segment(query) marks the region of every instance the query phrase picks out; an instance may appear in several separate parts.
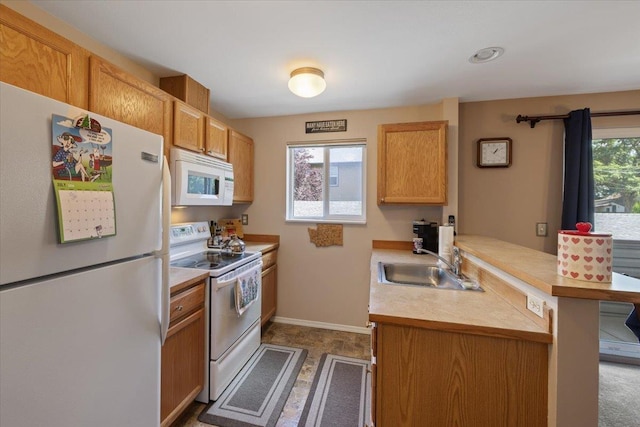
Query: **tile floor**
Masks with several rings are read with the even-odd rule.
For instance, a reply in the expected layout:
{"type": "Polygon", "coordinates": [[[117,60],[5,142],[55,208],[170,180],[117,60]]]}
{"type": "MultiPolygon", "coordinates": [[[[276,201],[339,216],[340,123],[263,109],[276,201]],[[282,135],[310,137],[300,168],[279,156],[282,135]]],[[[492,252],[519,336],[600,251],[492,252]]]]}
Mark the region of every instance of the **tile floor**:
{"type": "MultiPolygon", "coordinates": [[[[363,359],[370,359],[370,335],[354,333],[276,323],[270,323],[264,326],[262,336],[262,342],[308,349],[307,357],[276,426],[277,427],[296,427],[301,414],[319,361],[323,353],[327,353],[363,359]]],[[[204,408],[204,404],[195,401],[178,420],[174,422],[171,427],[211,427],[211,425],[199,422],[197,418],[204,408]]]]}
{"type": "MultiPolygon", "coordinates": [[[[265,326],[262,337],[263,342],[304,348],[308,349],[308,355],[285,406],[276,427],[296,427],[301,414],[321,355],[326,352],[339,355],[364,359],[368,359],[370,355],[370,335],[298,326],[279,323],[270,323],[265,326]]],[[[600,338],[631,342],[636,342],[635,337],[624,324],[625,315],[617,313],[601,313],[600,338]]],[[[174,422],[171,427],[211,427],[211,425],[199,422],[197,418],[204,408],[204,404],[195,401],[181,417],[174,422]]]]}

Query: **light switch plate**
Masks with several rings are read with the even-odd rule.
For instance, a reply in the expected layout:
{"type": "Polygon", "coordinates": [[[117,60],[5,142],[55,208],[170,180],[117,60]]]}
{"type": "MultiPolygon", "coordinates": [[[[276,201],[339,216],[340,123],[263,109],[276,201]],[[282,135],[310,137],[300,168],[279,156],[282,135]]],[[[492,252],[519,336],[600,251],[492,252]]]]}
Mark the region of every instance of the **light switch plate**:
{"type": "Polygon", "coordinates": [[[241,221],[242,225],[248,225],[248,214],[242,214],[241,217],[241,221]]]}
{"type": "Polygon", "coordinates": [[[546,237],[548,234],[548,228],[547,223],[536,223],[536,236],[542,237],[546,237]]]}

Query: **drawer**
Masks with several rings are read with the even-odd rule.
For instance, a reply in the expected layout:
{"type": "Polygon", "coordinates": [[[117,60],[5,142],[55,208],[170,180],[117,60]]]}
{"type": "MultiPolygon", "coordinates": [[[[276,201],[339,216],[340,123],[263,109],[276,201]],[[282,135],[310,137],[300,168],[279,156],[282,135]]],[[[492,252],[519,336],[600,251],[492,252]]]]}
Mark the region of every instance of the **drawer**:
{"type": "Polygon", "coordinates": [[[205,287],[204,283],[200,283],[200,284],[179,293],[172,297],[170,301],[170,323],[204,305],[205,291],[205,287]]]}
{"type": "Polygon", "coordinates": [[[262,260],[263,264],[262,269],[263,271],[275,264],[276,264],[277,260],[277,250],[274,250],[262,255],[262,260]]]}

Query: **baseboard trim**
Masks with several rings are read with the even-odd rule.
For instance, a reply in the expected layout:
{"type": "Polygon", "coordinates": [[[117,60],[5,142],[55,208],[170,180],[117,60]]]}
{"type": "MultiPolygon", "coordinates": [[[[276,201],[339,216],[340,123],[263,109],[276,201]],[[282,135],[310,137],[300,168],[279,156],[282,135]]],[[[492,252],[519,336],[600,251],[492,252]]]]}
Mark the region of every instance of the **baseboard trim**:
{"type": "Polygon", "coordinates": [[[282,317],[278,316],[271,317],[271,322],[278,323],[289,324],[293,325],[311,327],[340,331],[364,334],[370,335],[370,329],[366,327],[361,327],[314,321],[282,317]]]}

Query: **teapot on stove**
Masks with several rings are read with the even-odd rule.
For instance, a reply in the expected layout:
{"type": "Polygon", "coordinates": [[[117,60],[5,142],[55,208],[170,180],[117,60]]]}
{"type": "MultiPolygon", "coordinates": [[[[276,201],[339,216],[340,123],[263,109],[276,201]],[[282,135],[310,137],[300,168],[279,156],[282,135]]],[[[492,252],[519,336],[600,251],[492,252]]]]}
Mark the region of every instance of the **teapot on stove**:
{"type": "Polygon", "coordinates": [[[223,248],[229,250],[231,253],[240,255],[244,253],[245,249],[245,244],[236,234],[232,234],[229,240],[224,244],[223,248]]]}

